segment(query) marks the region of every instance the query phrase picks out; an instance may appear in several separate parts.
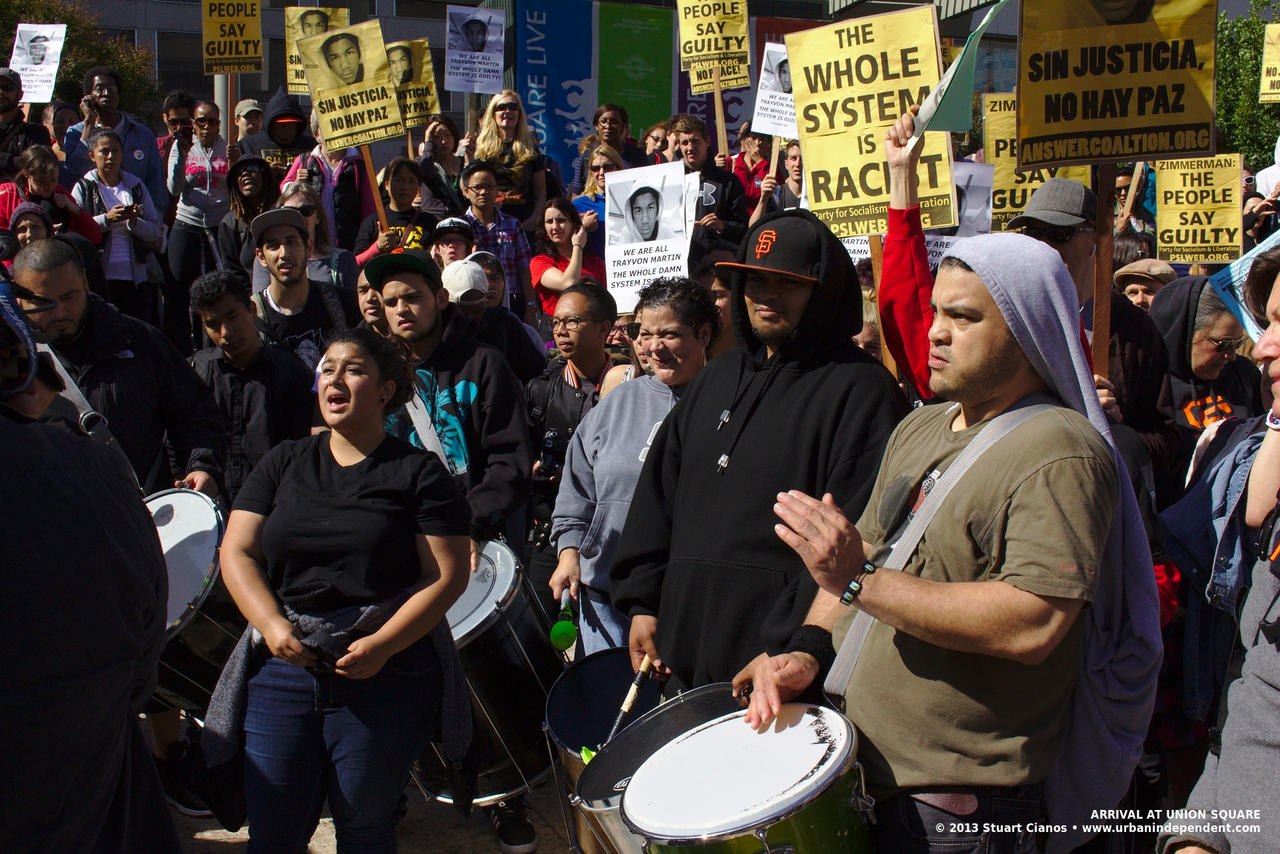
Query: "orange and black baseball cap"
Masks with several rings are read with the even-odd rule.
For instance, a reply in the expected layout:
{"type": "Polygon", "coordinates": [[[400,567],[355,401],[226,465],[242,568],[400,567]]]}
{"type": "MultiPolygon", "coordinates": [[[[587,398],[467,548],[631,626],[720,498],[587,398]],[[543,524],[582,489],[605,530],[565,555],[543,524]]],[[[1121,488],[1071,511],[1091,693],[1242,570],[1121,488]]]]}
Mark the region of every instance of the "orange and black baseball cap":
{"type": "Polygon", "coordinates": [[[822,240],[821,225],[808,217],[779,215],[762,221],[749,231],[742,244],[739,256],[742,261],[717,263],[715,268],[749,272],[753,271],[780,274],[810,282],[817,282],[822,258],[822,240]]]}

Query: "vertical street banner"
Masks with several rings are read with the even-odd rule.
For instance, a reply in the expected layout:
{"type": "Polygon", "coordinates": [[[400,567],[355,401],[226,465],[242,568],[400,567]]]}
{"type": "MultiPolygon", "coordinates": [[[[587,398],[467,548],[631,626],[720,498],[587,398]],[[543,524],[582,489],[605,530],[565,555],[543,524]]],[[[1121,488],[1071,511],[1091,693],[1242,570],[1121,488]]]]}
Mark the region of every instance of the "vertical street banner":
{"type": "Polygon", "coordinates": [[[1259,102],[1264,103],[1273,103],[1280,102],[1280,24],[1270,23],[1265,26],[1261,68],[1259,102]]]}
{"type": "Polygon", "coordinates": [[[983,95],[983,117],[984,161],[994,167],[994,185],[992,193],[991,227],[992,231],[1002,231],[1007,223],[1021,214],[1034,190],[1052,177],[1065,177],[1091,187],[1091,170],[1086,166],[1053,166],[1024,170],[1017,169],[1017,98],[1012,92],[983,95]]]}
{"type": "Polygon", "coordinates": [[[403,123],[406,128],[413,128],[427,125],[430,115],[440,112],[434,69],[427,38],[395,42],[385,45],[389,74],[395,86],[403,123]]]}
{"type": "Polygon", "coordinates": [[[676,162],[612,172],[605,186],[606,208],[606,258],[610,292],[615,298],[620,314],[633,311],[640,289],[655,277],[684,275],[689,237],[686,227],[686,179],[683,162],[676,162]]]}
{"type": "Polygon", "coordinates": [[[798,138],[792,81],[786,45],[771,43],[765,46],[759,72],[759,83],[757,88],[752,126],[752,131],[790,139],[798,138]]]}
{"type": "Polygon", "coordinates": [[[592,71],[593,7],[591,0],[519,0],[515,7],[516,51],[515,89],[521,96],[529,125],[536,135],[542,151],[559,163],[562,175],[571,180],[571,169],[578,140],[593,132],[592,117],[599,99],[592,71]]]}
{"type": "Polygon", "coordinates": [[[701,94],[714,90],[714,69],[719,65],[721,89],[734,89],[750,86],[750,43],[746,0],[677,0],[676,9],[679,32],[679,50],[680,68],[691,76],[693,94],[701,94]]]}
{"type": "Polygon", "coordinates": [[[298,43],[305,67],[313,106],[318,115],[321,136],[327,148],[334,150],[363,145],[389,138],[403,136],[404,130],[395,86],[390,74],[380,23],[376,18],[353,26],[301,39],[298,43]]]}
{"type": "Polygon", "coordinates": [[[263,65],[261,10],[258,0],[203,0],[203,62],[205,75],[261,72],[263,65]]]}
{"type": "Polygon", "coordinates": [[[14,42],[8,67],[18,72],[22,80],[23,100],[33,104],[53,101],[53,90],[65,39],[66,24],[39,24],[19,23],[16,28],[14,42]]]}
{"type": "Polygon", "coordinates": [[[1064,164],[1150,160],[1212,153],[1213,139],[1216,0],[1088,0],[1068,4],[1058,0],[1022,0],[1019,38],[1018,159],[1022,168],[1064,164]]]}
{"type": "Polygon", "coordinates": [[[299,39],[314,36],[330,31],[344,28],[349,25],[349,10],[345,8],[298,6],[285,7],[286,83],[286,89],[289,94],[308,94],[307,71],[297,45],[299,39]]]}
{"type": "Polygon", "coordinates": [[[592,4],[598,12],[596,45],[598,94],[599,103],[618,103],[628,110],[632,137],[641,140],[644,129],[672,115],[673,59],[672,55],[673,19],[670,10],[655,7],[617,3],[592,4]]]}
{"type": "Polygon", "coordinates": [[[1223,154],[1207,158],[1157,161],[1154,165],[1156,173],[1156,225],[1158,258],[1172,262],[1229,262],[1238,258],[1241,251],[1242,219],[1241,183],[1242,159],[1239,154],[1223,154]]]}
{"type": "Polygon", "coordinates": [[[502,91],[505,42],[505,12],[501,9],[449,5],[446,12],[446,26],[445,89],[449,91],[488,94],[496,94],[502,91]]]}
{"type": "MultiPolygon", "coordinates": [[[[888,170],[883,150],[884,129],[926,98],[940,77],[936,19],[933,5],[888,14],[855,19],[786,36],[805,173],[804,182],[811,211],[839,237],[887,232],[888,170]]],[[[950,139],[945,133],[925,133],[921,155],[919,197],[924,228],[944,228],[955,224],[955,204],[951,174],[950,139]]]]}

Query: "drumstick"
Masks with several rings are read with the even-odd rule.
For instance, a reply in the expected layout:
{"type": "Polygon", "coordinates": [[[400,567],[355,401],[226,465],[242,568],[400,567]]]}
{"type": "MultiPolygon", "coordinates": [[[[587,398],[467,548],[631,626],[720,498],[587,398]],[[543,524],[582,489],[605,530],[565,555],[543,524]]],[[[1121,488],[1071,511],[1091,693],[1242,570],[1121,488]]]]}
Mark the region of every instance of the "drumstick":
{"type": "Polygon", "coordinates": [[[635,676],[625,699],[607,737],[601,746],[610,742],[616,735],[629,715],[643,685],[651,674],[653,662],[650,656],[646,653],[643,659],[639,670],[635,676]]]}

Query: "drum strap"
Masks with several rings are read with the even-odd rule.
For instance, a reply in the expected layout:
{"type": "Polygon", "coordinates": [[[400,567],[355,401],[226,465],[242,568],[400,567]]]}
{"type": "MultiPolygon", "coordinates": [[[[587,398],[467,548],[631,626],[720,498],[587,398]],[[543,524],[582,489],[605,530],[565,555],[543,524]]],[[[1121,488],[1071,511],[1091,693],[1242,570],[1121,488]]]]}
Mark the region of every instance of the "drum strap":
{"type": "MultiPolygon", "coordinates": [[[[964,449],[940,477],[924,499],[893,548],[882,570],[902,571],[915,551],[929,523],[953,487],[976,461],[1002,438],[1034,416],[1051,408],[1053,404],[1032,402],[1043,395],[1034,395],[1026,398],[991,420],[964,449]]],[[[824,690],[837,708],[843,708],[843,701],[863,645],[875,618],[860,609],[854,617],[824,684],[824,690]]]]}

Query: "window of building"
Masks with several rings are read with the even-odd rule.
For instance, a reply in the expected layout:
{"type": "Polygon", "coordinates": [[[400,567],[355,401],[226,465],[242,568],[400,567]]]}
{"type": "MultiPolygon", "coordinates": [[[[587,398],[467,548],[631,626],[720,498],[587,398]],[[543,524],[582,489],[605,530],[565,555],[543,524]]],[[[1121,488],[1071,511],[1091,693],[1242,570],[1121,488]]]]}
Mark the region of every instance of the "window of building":
{"type": "Polygon", "coordinates": [[[204,74],[202,36],[196,33],[184,33],[157,31],[156,36],[157,77],[162,93],[178,89],[187,91],[198,97],[212,96],[213,80],[204,74]]]}

